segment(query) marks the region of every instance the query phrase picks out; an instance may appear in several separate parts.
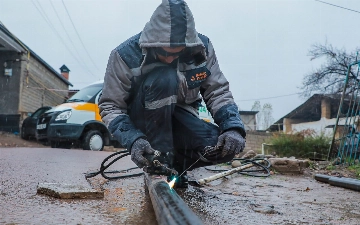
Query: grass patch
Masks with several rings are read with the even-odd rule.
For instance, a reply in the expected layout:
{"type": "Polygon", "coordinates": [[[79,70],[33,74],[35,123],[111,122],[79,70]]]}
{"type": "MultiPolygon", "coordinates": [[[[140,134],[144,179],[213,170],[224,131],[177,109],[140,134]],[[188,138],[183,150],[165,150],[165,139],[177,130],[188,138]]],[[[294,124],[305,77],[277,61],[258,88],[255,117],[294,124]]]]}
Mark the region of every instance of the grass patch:
{"type": "Polygon", "coordinates": [[[349,170],[355,173],[357,178],[359,179],[360,177],[360,165],[358,164],[356,165],[352,165],[348,167],[348,171],[349,170]]]}
{"type": "Polygon", "coordinates": [[[328,165],[326,168],[326,170],[334,170],[336,167],[333,165],[328,165]]]}
{"type": "Polygon", "coordinates": [[[293,156],[297,158],[310,158],[325,159],[327,155],[330,144],[331,138],[326,136],[323,134],[317,135],[314,130],[309,129],[298,132],[292,134],[276,133],[271,137],[269,138],[269,142],[272,146],[273,150],[281,157],[289,157],[293,156]]]}

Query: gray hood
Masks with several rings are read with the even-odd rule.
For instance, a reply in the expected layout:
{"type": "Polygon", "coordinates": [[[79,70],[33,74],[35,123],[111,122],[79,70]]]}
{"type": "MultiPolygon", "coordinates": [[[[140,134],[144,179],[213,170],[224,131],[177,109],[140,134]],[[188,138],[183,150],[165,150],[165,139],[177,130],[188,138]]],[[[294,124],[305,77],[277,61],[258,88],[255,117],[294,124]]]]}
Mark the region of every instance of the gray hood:
{"type": "Polygon", "coordinates": [[[197,32],[195,28],[195,24],[193,16],[188,6],[185,1],[181,0],[162,0],[162,2],[157,8],[154,12],[150,20],[145,26],[141,34],[139,42],[141,48],[154,47],[175,47],[179,46],[194,47],[199,45],[203,46],[203,44],[199,37],[197,32]]]}

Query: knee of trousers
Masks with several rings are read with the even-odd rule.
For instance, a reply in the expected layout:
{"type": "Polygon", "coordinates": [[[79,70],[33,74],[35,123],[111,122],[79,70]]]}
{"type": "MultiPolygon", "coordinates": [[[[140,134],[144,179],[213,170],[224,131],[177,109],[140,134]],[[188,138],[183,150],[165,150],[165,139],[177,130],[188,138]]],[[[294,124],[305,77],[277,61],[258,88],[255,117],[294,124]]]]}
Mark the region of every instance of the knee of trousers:
{"type": "Polygon", "coordinates": [[[149,95],[155,95],[161,98],[162,97],[168,97],[173,95],[177,95],[178,89],[178,82],[177,73],[176,69],[173,68],[168,66],[164,66],[162,67],[156,68],[150,72],[149,72],[145,81],[144,82],[142,87],[144,92],[145,93],[149,95]]]}

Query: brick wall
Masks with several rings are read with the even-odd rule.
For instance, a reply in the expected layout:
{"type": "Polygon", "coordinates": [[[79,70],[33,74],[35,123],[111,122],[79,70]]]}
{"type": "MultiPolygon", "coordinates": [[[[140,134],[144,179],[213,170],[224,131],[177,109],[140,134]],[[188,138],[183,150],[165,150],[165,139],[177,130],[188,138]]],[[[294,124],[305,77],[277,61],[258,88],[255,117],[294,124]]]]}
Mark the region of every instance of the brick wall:
{"type": "Polygon", "coordinates": [[[262,143],[266,143],[267,139],[273,135],[270,133],[254,131],[247,131],[246,142],[246,146],[244,151],[252,150],[258,153],[261,153],[262,145],[262,143]]]}

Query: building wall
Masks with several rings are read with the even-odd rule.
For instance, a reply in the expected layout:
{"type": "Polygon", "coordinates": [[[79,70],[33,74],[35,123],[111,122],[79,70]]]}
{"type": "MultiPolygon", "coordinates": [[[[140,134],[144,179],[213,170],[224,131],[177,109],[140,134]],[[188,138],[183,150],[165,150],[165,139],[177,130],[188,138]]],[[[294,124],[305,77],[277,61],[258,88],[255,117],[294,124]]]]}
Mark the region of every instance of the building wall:
{"type": "Polygon", "coordinates": [[[20,100],[19,90],[19,86],[21,74],[21,66],[20,62],[16,62],[15,59],[19,59],[20,57],[17,52],[5,51],[0,51],[0,114],[18,114],[19,98],[20,100]],[[5,76],[4,73],[5,68],[4,63],[6,60],[9,68],[10,65],[12,69],[12,76],[5,76]]]}
{"type": "Polygon", "coordinates": [[[308,129],[311,129],[314,130],[319,136],[322,132],[323,133],[328,136],[332,135],[332,128],[325,128],[326,126],[331,125],[335,123],[336,119],[330,119],[322,118],[318,121],[312,122],[306,122],[297,124],[293,124],[291,125],[292,129],[293,132],[297,132],[308,129]]]}
{"type": "Polygon", "coordinates": [[[26,74],[27,62],[23,62],[22,65],[24,69],[24,73],[22,74],[21,91],[21,97],[20,102],[19,111],[22,115],[22,120],[26,117],[29,112],[33,112],[40,107],[45,106],[55,106],[63,103],[68,93],[68,85],[63,82],[57,75],[50,71],[44,66],[34,58],[30,57],[29,66],[29,73],[26,74]]]}
{"type": "Polygon", "coordinates": [[[256,130],[256,115],[241,115],[240,113],[240,116],[244,124],[245,130],[254,131],[256,130]]]}
{"type": "Polygon", "coordinates": [[[0,51],[0,114],[21,114],[21,121],[26,118],[27,114],[33,112],[41,106],[55,106],[63,103],[68,93],[68,85],[63,82],[58,76],[48,69],[34,58],[30,55],[29,66],[26,54],[21,55],[13,51],[0,51]],[[8,60],[8,64],[12,69],[12,77],[4,76],[4,62],[8,60]],[[27,73],[27,66],[29,69],[29,73],[27,73]],[[56,90],[65,90],[63,91],[54,91],[56,90]],[[48,90],[50,89],[56,89],[54,90],[48,90]]]}
{"type": "Polygon", "coordinates": [[[296,119],[284,118],[283,121],[283,129],[284,133],[289,134],[293,133],[294,132],[293,129],[293,124],[297,124],[302,123],[306,120],[302,119],[296,119]]]}
{"type": "MultiPolygon", "coordinates": [[[[333,127],[326,128],[326,126],[333,125],[336,123],[336,118],[329,119],[323,118],[322,117],[319,121],[311,122],[307,122],[296,124],[291,124],[293,132],[298,132],[303,130],[310,129],[314,130],[317,135],[324,134],[327,136],[332,137],[333,133],[333,127]]],[[[348,124],[355,124],[354,119],[357,121],[359,119],[354,117],[347,120],[345,119],[347,118],[339,118],[338,125],[338,127],[343,126],[347,123],[348,124]]],[[[335,134],[335,138],[338,138],[341,134],[340,130],[338,130],[336,136],[335,134]]]]}
{"type": "Polygon", "coordinates": [[[258,153],[261,153],[262,145],[262,143],[266,143],[267,141],[272,135],[271,133],[261,132],[251,131],[247,131],[245,151],[252,150],[258,153]]]}

